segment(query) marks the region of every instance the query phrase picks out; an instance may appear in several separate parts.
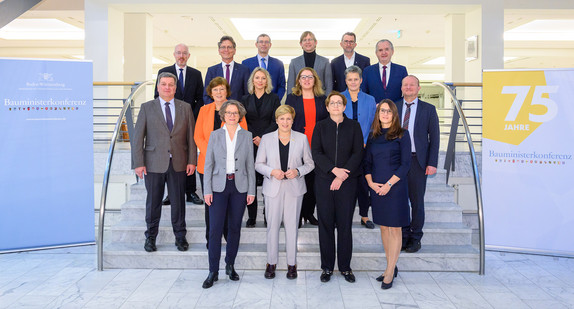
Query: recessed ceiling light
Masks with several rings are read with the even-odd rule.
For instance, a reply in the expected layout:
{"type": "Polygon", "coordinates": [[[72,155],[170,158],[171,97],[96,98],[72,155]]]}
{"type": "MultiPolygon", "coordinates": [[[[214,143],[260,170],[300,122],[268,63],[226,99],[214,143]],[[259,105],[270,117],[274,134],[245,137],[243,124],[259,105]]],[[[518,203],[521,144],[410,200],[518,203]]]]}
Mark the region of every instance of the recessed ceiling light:
{"type": "Polygon", "coordinates": [[[534,20],[530,22],[507,31],[504,34],[504,40],[509,41],[574,41],[574,20],[534,20]]]}
{"type": "Polygon", "coordinates": [[[0,29],[0,38],[8,40],[84,40],[84,30],[64,22],[58,19],[16,19],[0,29]]]}
{"type": "Polygon", "coordinates": [[[303,32],[308,30],[314,33],[318,41],[323,40],[340,40],[343,33],[356,30],[355,29],[361,20],[360,18],[301,18],[297,19],[293,18],[278,19],[274,18],[232,18],[230,19],[244,40],[251,40],[255,41],[258,35],[262,33],[268,34],[272,40],[294,40],[299,41],[300,36],[303,32]]]}

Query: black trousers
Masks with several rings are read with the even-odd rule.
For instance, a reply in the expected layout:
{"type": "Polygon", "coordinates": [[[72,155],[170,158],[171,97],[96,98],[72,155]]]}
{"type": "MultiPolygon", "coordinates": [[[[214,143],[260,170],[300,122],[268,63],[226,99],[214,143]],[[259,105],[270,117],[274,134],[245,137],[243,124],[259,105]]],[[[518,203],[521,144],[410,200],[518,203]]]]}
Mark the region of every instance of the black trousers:
{"type": "Polygon", "coordinates": [[[171,158],[169,164],[167,171],[163,173],[154,173],[148,172],[144,179],[147,192],[146,201],[146,214],[145,219],[147,227],[145,234],[146,237],[157,237],[159,224],[161,218],[162,202],[165,184],[167,183],[168,191],[172,193],[171,199],[171,219],[173,231],[176,238],[184,238],[186,234],[185,209],[185,191],[186,171],[176,172],[173,168],[171,158]]]}
{"type": "MultiPolygon", "coordinates": [[[[207,247],[209,247],[209,235],[210,229],[209,212],[210,206],[208,206],[204,201],[204,219],[206,227],[205,237],[207,243],[207,247]]],[[[227,229],[228,221],[227,217],[226,215],[224,224],[223,235],[224,239],[227,240],[228,234],[228,227],[227,229]]],[[[201,183],[202,191],[202,195],[204,195],[204,185],[203,177],[204,179],[204,174],[199,173],[201,183]]]]}
{"type": "Polygon", "coordinates": [[[316,172],[312,171],[304,176],[307,190],[303,197],[301,212],[301,217],[307,218],[313,215],[315,211],[316,200],[315,187],[315,173],[316,172]]]}
{"type": "Polygon", "coordinates": [[[185,191],[186,195],[189,195],[193,193],[196,193],[197,188],[196,173],[193,174],[189,176],[186,176],[186,186],[185,191]]]}
{"type": "Polygon", "coordinates": [[[343,272],[351,270],[350,266],[352,255],[353,246],[352,233],[352,221],[355,203],[354,205],[358,179],[357,177],[349,178],[343,182],[339,190],[331,191],[330,186],[333,180],[321,177],[315,177],[315,191],[317,199],[317,212],[319,224],[319,236],[321,259],[321,268],[332,271],[334,268],[335,258],[337,257],[339,271],[343,272]],[[337,230],[337,240],[335,245],[335,227],[337,230]]]}
{"type": "Polygon", "coordinates": [[[364,175],[361,174],[358,178],[357,182],[356,199],[357,200],[358,200],[359,209],[359,213],[361,217],[368,217],[368,210],[370,205],[369,188],[366,180],[364,176],[364,175]]]}
{"type": "Polygon", "coordinates": [[[407,175],[408,187],[408,192],[411,209],[411,221],[410,226],[402,227],[403,239],[403,243],[405,243],[410,239],[420,241],[423,236],[423,228],[425,219],[424,200],[426,189],[427,176],[425,175],[426,167],[422,169],[415,154],[412,155],[410,170],[407,175]]]}
{"type": "Polygon", "coordinates": [[[243,193],[238,192],[235,185],[235,180],[227,180],[225,188],[223,192],[213,192],[213,200],[210,209],[210,225],[208,254],[209,258],[209,268],[210,272],[217,272],[219,269],[219,265],[221,254],[221,238],[225,226],[227,226],[229,231],[226,248],[226,255],[225,260],[226,264],[234,265],[240,240],[241,223],[246,206],[246,202],[247,192],[243,193]],[[227,224],[225,222],[227,217],[227,224]]]}

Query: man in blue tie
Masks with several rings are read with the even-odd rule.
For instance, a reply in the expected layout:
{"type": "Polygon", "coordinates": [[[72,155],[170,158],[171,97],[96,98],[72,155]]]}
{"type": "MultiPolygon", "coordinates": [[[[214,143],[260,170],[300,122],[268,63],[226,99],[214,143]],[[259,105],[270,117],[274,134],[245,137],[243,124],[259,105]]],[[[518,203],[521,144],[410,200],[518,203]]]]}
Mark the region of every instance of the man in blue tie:
{"type": "MultiPolygon", "coordinates": [[[[189,47],[181,43],[176,45],[173,53],[176,63],[167,67],[162,68],[158,72],[158,76],[165,72],[171,73],[178,77],[178,80],[175,95],[176,99],[184,101],[190,105],[195,119],[197,119],[200,107],[203,106],[203,81],[200,71],[187,65],[188,59],[190,58],[189,47]]],[[[202,206],[203,202],[196,192],[197,188],[196,181],[196,174],[187,177],[186,184],[186,201],[202,206]]],[[[156,84],[154,99],[159,97],[158,87],[159,79],[156,84]]],[[[163,205],[170,205],[169,195],[162,201],[163,205]]]]}
{"type": "MultiPolygon", "coordinates": [[[[229,99],[240,101],[244,95],[248,94],[247,83],[250,72],[247,67],[234,61],[234,56],[236,52],[236,44],[234,40],[231,36],[223,36],[218,43],[218,50],[222,60],[222,62],[208,68],[205,80],[205,89],[206,89],[212,79],[219,76],[226,78],[232,92],[227,94],[229,99]]],[[[204,105],[213,102],[213,99],[207,95],[206,91],[204,90],[203,100],[204,98],[204,105]]]]}
{"type": "Polygon", "coordinates": [[[245,59],[242,64],[248,67],[250,73],[257,67],[261,67],[267,70],[271,77],[273,89],[272,90],[279,98],[281,100],[285,93],[285,87],[286,83],[284,66],[283,62],[276,58],[269,56],[269,51],[272,45],[269,35],[265,34],[260,34],[257,38],[255,45],[258,51],[257,55],[253,57],[245,59]]]}

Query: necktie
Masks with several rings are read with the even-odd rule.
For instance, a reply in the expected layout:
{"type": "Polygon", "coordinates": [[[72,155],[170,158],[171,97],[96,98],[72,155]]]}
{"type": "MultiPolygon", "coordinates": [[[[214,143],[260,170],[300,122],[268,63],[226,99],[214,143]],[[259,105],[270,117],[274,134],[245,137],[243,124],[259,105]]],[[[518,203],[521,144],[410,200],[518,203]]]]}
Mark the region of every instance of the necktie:
{"type": "Polygon", "coordinates": [[[387,82],[386,71],[387,66],[383,66],[382,82],[384,90],[386,90],[387,86],[387,82]]]}
{"type": "Polygon", "coordinates": [[[265,58],[261,58],[261,66],[262,68],[267,70],[266,61],[265,63],[265,58]]]}
{"type": "Polygon", "coordinates": [[[230,83],[230,67],[229,69],[230,65],[228,64],[226,64],[226,70],[225,77],[228,83],[229,85],[230,83]]]}
{"type": "Polygon", "coordinates": [[[165,104],[166,122],[168,128],[170,132],[172,131],[173,127],[173,121],[171,111],[169,105],[171,103],[167,102],[165,104]]]}
{"type": "Polygon", "coordinates": [[[403,124],[403,129],[408,129],[410,116],[411,112],[411,107],[414,103],[414,102],[412,103],[406,103],[407,107],[404,117],[403,124]]]}
{"type": "Polygon", "coordinates": [[[178,81],[179,85],[178,85],[180,89],[182,92],[183,93],[184,86],[183,69],[180,68],[179,70],[180,72],[179,71],[178,81]]]}

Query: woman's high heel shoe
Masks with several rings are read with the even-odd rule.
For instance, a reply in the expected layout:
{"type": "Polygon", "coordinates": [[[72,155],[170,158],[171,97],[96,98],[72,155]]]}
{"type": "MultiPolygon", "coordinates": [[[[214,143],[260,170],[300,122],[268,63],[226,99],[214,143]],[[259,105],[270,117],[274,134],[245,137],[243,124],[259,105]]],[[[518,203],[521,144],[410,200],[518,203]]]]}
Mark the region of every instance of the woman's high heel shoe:
{"type": "Polygon", "coordinates": [[[381,282],[381,289],[386,290],[386,289],[390,289],[392,287],[394,279],[394,277],[393,277],[390,283],[381,282]]]}
{"type": "MultiPolygon", "coordinates": [[[[384,278],[384,277],[385,276],[381,275],[375,279],[377,280],[375,281],[382,282],[383,282],[384,278]]],[[[394,277],[396,278],[398,274],[398,268],[399,267],[395,266],[394,273],[394,277]]]]}

